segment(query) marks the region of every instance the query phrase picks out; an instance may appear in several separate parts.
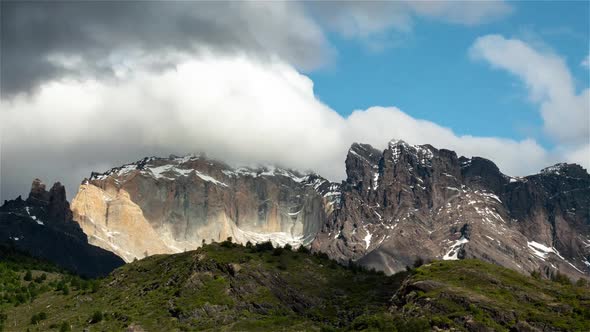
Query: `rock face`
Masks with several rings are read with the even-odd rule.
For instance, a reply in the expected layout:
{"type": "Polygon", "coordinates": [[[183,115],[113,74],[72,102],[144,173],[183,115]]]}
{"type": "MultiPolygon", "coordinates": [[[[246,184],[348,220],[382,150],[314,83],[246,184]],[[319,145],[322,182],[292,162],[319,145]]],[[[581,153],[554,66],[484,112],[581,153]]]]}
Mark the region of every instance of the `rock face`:
{"type": "Polygon", "coordinates": [[[545,169],[539,174],[515,179],[502,174],[494,163],[486,159],[458,157],[455,152],[426,145],[412,146],[402,141],[392,141],[383,152],[365,144],[352,144],[346,159],[347,179],[340,184],[330,182],[315,174],[304,174],[280,168],[232,168],[223,163],[200,156],[149,158],[102,173],[94,173],[84,182],[72,204],[74,216],[92,243],[117,253],[127,261],[156,253],[172,253],[199,247],[203,242],[220,241],[230,237],[240,243],[272,240],[275,245],[306,245],[344,263],[351,260],[388,273],[400,271],[418,259],[447,259],[477,258],[524,272],[539,271],[549,276],[558,270],[575,278],[590,274],[590,175],[578,165],[560,164],[545,169]]]}
{"type": "Polygon", "coordinates": [[[277,168],[244,168],[234,169],[222,163],[200,156],[172,157],[166,158],[146,158],[140,161],[113,169],[103,174],[93,173],[90,178],[82,183],[78,194],[72,203],[74,219],[78,221],[92,243],[114,252],[128,261],[157,253],[173,253],[198,248],[203,242],[222,241],[229,237],[240,243],[265,241],[270,240],[278,245],[309,245],[338,200],[339,186],[313,174],[304,175],[294,171],[277,168]]]}
{"type": "Polygon", "coordinates": [[[574,277],[588,276],[590,268],[590,175],[578,165],[560,164],[542,170],[540,174],[519,178],[512,178],[502,174],[493,162],[485,159],[458,157],[455,152],[436,148],[429,145],[411,146],[402,141],[392,141],[383,153],[367,145],[355,144],[350,148],[346,161],[347,181],[342,185],[341,204],[332,217],[322,228],[312,245],[314,250],[321,251],[342,262],[351,259],[367,266],[393,273],[413,264],[416,259],[450,259],[477,258],[524,272],[539,271],[549,275],[558,270],[574,277]]]}
{"type": "Polygon", "coordinates": [[[19,196],[16,200],[6,201],[0,208],[0,243],[11,246],[28,253],[35,257],[46,259],[70,271],[89,277],[104,276],[125,262],[111,252],[88,244],[87,237],[78,224],[72,220],[72,213],[66,197],[65,188],[59,182],[54,184],[48,192],[45,186],[39,179],[34,179],[28,199],[24,200],[19,196]]]}

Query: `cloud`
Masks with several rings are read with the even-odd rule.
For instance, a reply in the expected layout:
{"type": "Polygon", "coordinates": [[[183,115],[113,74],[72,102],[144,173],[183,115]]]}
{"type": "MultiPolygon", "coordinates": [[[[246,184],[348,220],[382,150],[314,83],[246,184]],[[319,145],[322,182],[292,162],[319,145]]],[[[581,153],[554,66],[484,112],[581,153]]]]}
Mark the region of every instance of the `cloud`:
{"type": "Polygon", "coordinates": [[[19,96],[10,100],[2,100],[1,129],[2,153],[0,160],[3,198],[11,198],[26,191],[33,177],[40,177],[47,181],[61,180],[66,183],[70,198],[81,180],[93,170],[103,171],[111,167],[152,155],[180,154],[203,151],[212,157],[235,163],[274,163],[304,170],[312,169],[333,180],[344,178],[344,160],[351,142],[368,142],[382,149],[391,138],[402,138],[413,144],[430,143],[438,147],[455,149],[458,153],[469,156],[478,155],[493,159],[503,171],[513,175],[530,174],[562,157],[545,150],[534,141],[527,139],[520,141],[490,137],[459,136],[449,129],[428,121],[414,118],[394,107],[373,107],[366,110],[357,110],[347,117],[343,117],[317,99],[313,91],[313,82],[291,65],[276,59],[270,62],[243,55],[222,56],[212,53],[201,55],[169,69],[136,73],[114,83],[96,80],[55,81],[43,84],[35,97],[19,96]]]}
{"type": "Polygon", "coordinates": [[[349,38],[367,38],[384,33],[388,33],[391,29],[402,31],[410,31],[414,20],[418,17],[423,17],[443,22],[467,25],[475,25],[487,23],[506,16],[512,12],[512,7],[503,1],[456,1],[450,0],[428,1],[329,1],[311,2],[307,4],[313,14],[320,18],[320,22],[329,28],[349,38]]]}
{"type": "Polygon", "coordinates": [[[243,53],[263,59],[279,57],[301,69],[312,69],[321,65],[330,58],[332,52],[319,26],[307,16],[301,5],[295,2],[281,2],[265,3],[248,1],[206,2],[189,2],[85,1],[81,2],[63,1],[32,2],[22,1],[4,1],[0,3],[2,54],[0,68],[3,96],[11,96],[20,92],[31,92],[42,83],[65,77],[80,79],[93,78],[113,78],[123,70],[137,68],[156,70],[172,67],[186,57],[205,51],[213,51],[225,54],[236,54],[243,53]]]}
{"type": "Polygon", "coordinates": [[[581,66],[587,68],[585,69],[590,69],[590,54],[586,56],[581,63],[581,66]]]}
{"type": "Polygon", "coordinates": [[[19,93],[33,93],[43,83],[64,78],[81,80],[92,79],[120,79],[121,75],[134,70],[165,70],[204,52],[214,52],[226,55],[245,55],[269,61],[277,57],[301,70],[313,70],[330,62],[337,55],[325,35],[325,28],[332,28],[345,35],[372,38],[365,43],[372,49],[379,49],[387,37],[380,38],[375,35],[388,35],[391,29],[408,30],[413,17],[424,16],[452,23],[473,24],[483,23],[502,16],[511,10],[505,2],[459,2],[455,1],[415,2],[306,2],[284,1],[271,2],[243,1],[142,1],[1,1],[0,5],[1,47],[0,77],[3,97],[11,97],[19,93]]]}
{"type": "Polygon", "coordinates": [[[572,75],[563,58],[553,53],[536,50],[526,43],[517,39],[507,39],[499,35],[487,35],[477,39],[470,50],[471,56],[477,59],[485,60],[494,68],[505,70],[518,77],[526,84],[531,101],[539,105],[539,111],[543,119],[545,132],[558,144],[575,146],[588,143],[590,139],[590,88],[577,93],[572,75]]]}

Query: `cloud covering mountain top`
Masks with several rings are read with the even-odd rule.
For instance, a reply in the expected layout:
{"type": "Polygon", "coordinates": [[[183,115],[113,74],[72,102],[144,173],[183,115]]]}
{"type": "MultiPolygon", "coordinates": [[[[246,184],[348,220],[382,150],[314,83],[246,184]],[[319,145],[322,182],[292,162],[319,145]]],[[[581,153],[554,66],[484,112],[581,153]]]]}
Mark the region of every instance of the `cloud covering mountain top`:
{"type": "Polygon", "coordinates": [[[2,188],[5,194],[23,191],[23,186],[36,176],[48,179],[67,176],[66,183],[70,192],[76,188],[79,181],[92,170],[102,170],[150,155],[182,154],[203,151],[212,157],[235,163],[275,163],[304,170],[312,169],[333,180],[343,179],[344,161],[348,147],[354,142],[365,142],[383,149],[391,138],[401,138],[413,144],[431,143],[437,147],[453,149],[466,156],[478,155],[493,159],[507,174],[520,175],[534,172],[558,159],[532,140],[517,141],[490,137],[458,136],[450,129],[428,121],[414,118],[395,107],[372,107],[366,110],[357,110],[347,117],[343,117],[315,97],[311,80],[286,63],[278,61],[270,64],[245,57],[205,55],[160,72],[141,72],[115,84],[95,80],[54,82],[43,86],[34,98],[21,97],[2,103],[3,112],[2,131],[2,188]]]}
{"type": "Polygon", "coordinates": [[[304,170],[311,169],[333,180],[343,179],[345,153],[352,142],[365,142],[382,149],[392,137],[403,139],[413,144],[429,143],[468,156],[478,155],[494,160],[504,172],[513,175],[529,174],[557,161],[574,161],[589,167],[588,124],[588,90],[576,91],[568,68],[558,55],[539,51],[521,41],[496,35],[483,36],[475,41],[470,53],[476,58],[513,74],[530,88],[531,99],[538,104],[546,132],[555,142],[556,148],[548,150],[532,139],[519,140],[456,134],[453,130],[423,119],[413,117],[391,104],[355,110],[348,116],[340,115],[315,95],[312,80],[304,72],[329,64],[339,53],[329,41],[328,34],[371,42],[394,30],[411,32],[415,19],[423,18],[467,26],[486,23],[510,14],[512,7],[503,2],[468,3],[460,6],[455,1],[417,2],[392,2],[345,2],[341,3],[259,2],[13,2],[1,2],[2,48],[1,77],[1,195],[4,200],[26,191],[32,179],[38,176],[48,182],[59,180],[66,184],[71,198],[81,179],[94,170],[100,171],[148,156],[201,152],[232,163],[274,163],[304,170]]]}

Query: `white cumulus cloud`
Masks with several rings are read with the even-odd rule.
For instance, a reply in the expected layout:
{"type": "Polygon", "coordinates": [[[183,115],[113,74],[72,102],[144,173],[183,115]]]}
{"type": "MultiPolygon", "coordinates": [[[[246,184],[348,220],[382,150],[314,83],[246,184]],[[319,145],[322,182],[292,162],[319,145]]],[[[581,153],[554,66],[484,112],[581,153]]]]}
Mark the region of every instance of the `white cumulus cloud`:
{"type": "Polygon", "coordinates": [[[34,176],[48,181],[60,180],[66,183],[71,197],[79,182],[93,170],[100,171],[150,155],[180,154],[203,151],[214,157],[234,163],[275,163],[303,170],[313,170],[333,180],[344,178],[344,161],[348,147],[354,142],[366,142],[383,149],[391,138],[400,138],[414,144],[429,143],[440,148],[449,148],[467,156],[479,155],[494,160],[505,173],[524,176],[561,159],[562,155],[545,150],[533,140],[527,139],[520,141],[491,137],[459,136],[449,129],[428,121],[414,118],[394,107],[374,107],[364,110],[357,110],[347,117],[342,116],[316,98],[311,80],[297,71],[293,66],[276,59],[270,63],[246,56],[205,54],[161,72],[137,71],[120,80],[52,81],[41,86],[38,94],[31,97],[22,96],[1,102],[1,122],[2,156],[1,161],[2,197],[6,199],[25,192],[34,176]]]}
{"type": "Polygon", "coordinates": [[[495,68],[505,70],[521,79],[527,86],[531,100],[539,105],[539,110],[544,122],[545,132],[558,143],[564,145],[574,145],[587,144],[590,140],[590,89],[587,88],[580,92],[576,91],[574,79],[563,58],[555,54],[540,51],[535,49],[528,44],[518,39],[507,39],[500,35],[487,35],[477,39],[469,52],[475,58],[485,60],[495,68]]]}
{"type": "Polygon", "coordinates": [[[312,11],[322,24],[346,37],[353,38],[366,38],[378,34],[386,33],[390,30],[410,31],[414,22],[418,18],[427,18],[443,22],[466,25],[475,25],[487,23],[509,15],[514,9],[504,1],[458,1],[454,0],[418,1],[399,0],[397,1],[323,1],[306,3],[307,7],[312,11]]]}

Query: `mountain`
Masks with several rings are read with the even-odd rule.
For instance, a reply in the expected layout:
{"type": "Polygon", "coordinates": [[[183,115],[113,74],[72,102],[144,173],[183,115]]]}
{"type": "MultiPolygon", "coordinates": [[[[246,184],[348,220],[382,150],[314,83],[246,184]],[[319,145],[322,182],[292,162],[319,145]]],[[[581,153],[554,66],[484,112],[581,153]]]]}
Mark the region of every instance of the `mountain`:
{"type": "Polygon", "coordinates": [[[304,250],[273,249],[268,243],[246,247],[226,242],[204,246],[195,251],[171,255],[154,255],[119,268],[106,278],[99,281],[85,281],[75,277],[52,272],[45,273],[42,267],[0,264],[7,273],[1,275],[3,283],[20,284],[16,289],[33,289],[36,295],[24,304],[17,302],[5,307],[0,319],[10,331],[70,331],[239,331],[441,331],[586,331],[590,329],[590,298],[587,286],[580,282],[575,286],[563,279],[559,282],[531,278],[498,266],[475,260],[439,261],[390,276],[360,269],[356,266],[345,267],[319,254],[312,255],[304,250]],[[26,271],[33,269],[32,281],[26,281],[26,271]]]}
{"type": "Polygon", "coordinates": [[[175,253],[200,247],[203,243],[220,242],[230,237],[238,243],[271,241],[278,245],[309,245],[338,201],[339,186],[313,174],[304,175],[292,170],[271,167],[257,168],[232,168],[223,163],[198,156],[159,158],[153,157],[112,169],[102,174],[94,173],[82,183],[77,195],[72,202],[74,217],[89,237],[90,242],[116,253],[127,261],[159,253],[175,253]]]}
{"type": "Polygon", "coordinates": [[[350,148],[346,160],[347,179],[341,187],[340,204],[332,219],[324,225],[312,244],[313,248],[343,262],[350,259],[389,273],[399,271],[420,257],[426,260],[476,258],[524,272],[540,271],[548,276],[557,270],[577,278],[588,275],[590,271],[590,176],[582,167],[572,164],[560,164],[544,169],[539,174],[518,178],[509,177],[501,173],[494,163],[486,159],[458,157],[455,152],[426,145],[412,146],[402,141],[392,141],[384,151],[377,150],[368,145],[355,144],[350,148]]]}
{"type": "Polygon", "coordinates": [[[19,196],[16,200],[5,201],[0,208],[0,243],[28,253],[35,257],[42,258],[72,272],[88,277],[103,276],[125,263],[119,257],[111,252],[89,244],[86,235],[76,222],[72,220],[72,214],[66,197],[65,188],[59,182],[54,184],[48,192],[46,186],[38,179],[34,179],[28,199],[24,200],[19,196]]]}
{"type": "Polygon", "coordinates": [[[94,173],[84,181],[72,203],[73,214],[92,243],[114,252],[128,261],[158,253],[175,253],[198,248],[204,243],[218,242],[230,237],[237,243],[273,241],[275,245],[307,246],[345,264],[351,261],[392,274],[419,260],[477,258],[525,273],[538,272],[548,277],[560,271],[574,278],[588,277],[590,270],[590,175],[577,164],[558,164],[527,177],[510,177],[501,173],[496,165],[488,159],[459,157],[455,152],[426,145],[413,146],[394,139],[383,152],[365,144],[352,144],[345,159],[347,179],[341,183],[332,183],[316,174],[302,174],[293,170],[273,167],[235,168],[201,155],[163,158],[151,157],[101,173],[94,173]]]}

